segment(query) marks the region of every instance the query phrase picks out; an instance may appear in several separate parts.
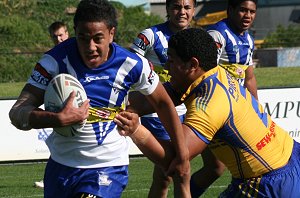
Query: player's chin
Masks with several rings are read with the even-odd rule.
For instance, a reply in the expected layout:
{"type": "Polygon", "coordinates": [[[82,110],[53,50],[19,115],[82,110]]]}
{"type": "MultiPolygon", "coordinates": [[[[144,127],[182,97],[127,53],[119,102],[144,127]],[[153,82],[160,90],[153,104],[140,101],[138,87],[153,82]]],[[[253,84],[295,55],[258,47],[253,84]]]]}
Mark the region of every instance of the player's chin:
{"type": "Polygon", "coordinates": [[[86,58],[84,62],[85,63],[87,67],[92,68],[97,68],[101,63],[102,62],[97,59],[99,58],[86,58]]]}
{"type": "Polygon", "coordinates": [[[188,27],[189,26],[189,22],[186,20],[180,20],[182,21],[178,21],[177,25],[180,29],[184,29],[188,27]]]}

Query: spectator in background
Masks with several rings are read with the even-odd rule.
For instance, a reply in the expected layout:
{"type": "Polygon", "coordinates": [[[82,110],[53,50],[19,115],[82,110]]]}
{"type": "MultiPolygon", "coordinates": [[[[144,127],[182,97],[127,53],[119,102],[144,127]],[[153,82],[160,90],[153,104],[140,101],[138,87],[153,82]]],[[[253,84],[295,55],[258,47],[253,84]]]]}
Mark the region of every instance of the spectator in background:
{"type": "Polygon", "coordinates": [[[48,31],[52,41],[56,45],[64,41],[69,38],[69,33],[66,24],[60,21],[55,21],[48,27],[48,31]]]}
{"type": "MultiPolygon", "coordinates": [[[[190,24],[195,14],[196,0],[167,0],[166,3],[167,21],[161,24],[157,24],[142,31],[138,35],[131,47],[131,51],[140,54],[149,60],[153,64],[154,70],[159,76],[161,82],[165,82],[169,80],[168,71],[164,69],[167,58],[168,41],[171,35],[172,35],[179,31],[190,27],[190,24]]],[[[148,197],[158,198],[159,197],[167,197],[169,183],[171,182],[171,177],[166,176],[159,166],[155,165],[154,166],[152,184],[149,192],[148,197]]],[[[166,145],[170,144],[170,137],[160,121],[156,113],[146,115],[141,117],[141,122],[162,144],[166,145]]],[[[186,109],[183,103],[182,105],[176,107],[178,115],[181,121],[183,121],[186,109]]]]}
{"type": "MultiPolygon", "coordinates": [[[[68,29],[67,28],[66,24],[60,21],[55,21],[48,27],[48,31],[52,41],[53,41],[54,45],[57,45],[62,42],[68,39],[69,37],[68,29]]],[[[39,181],[34,182],[34,186],[40,188],[44,188],[44,184],[43,180],[39,181]]]]}
{"type": "MultiPolygon", "coordinates": [[[[256,80],[254,73],[253,61],[252,57],[254,49],[254,40],[248,31],[255,19],[257,7],[257,0],[228,0],[227,14],[227,18],[222,20],[207,28],[208,33],[211,35],[216,43],[218,50],[218,64],[227,70],[232,76],[236,78],[241,85],[248,89],[251,94],[258,100],[256,80]]],[[[204,161],[204,166],[193,174],[191,178],[191,191],[192,197],[199,197],[210,186],[207,184],[211,184],[222,175],[225,169],[225,165],[214,157],[207,148],[202,154],[202,157],[204,161]],[[206,160],[206,158],[210,158],[210,160],[206,160]],[[207,162],[211,162],[208,165],[207,162]],[[216,171],[211,171],[212,169],[216,171]]]]}

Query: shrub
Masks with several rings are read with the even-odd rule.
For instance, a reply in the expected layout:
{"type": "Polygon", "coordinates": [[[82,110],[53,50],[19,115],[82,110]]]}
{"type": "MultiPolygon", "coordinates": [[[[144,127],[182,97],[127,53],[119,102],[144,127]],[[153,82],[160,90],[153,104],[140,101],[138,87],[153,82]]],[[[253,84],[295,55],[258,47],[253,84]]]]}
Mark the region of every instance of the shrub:
{"type": "Polygon", "coordinates": [[[265,48],[270,47],[296,47],[300,46],[300,26],[292,25],[290,25],[286,28],[281,25],[279,25],[276,30],[276,31],[271,33],[266,37],[263,45],[261,46],[265,48]]]}

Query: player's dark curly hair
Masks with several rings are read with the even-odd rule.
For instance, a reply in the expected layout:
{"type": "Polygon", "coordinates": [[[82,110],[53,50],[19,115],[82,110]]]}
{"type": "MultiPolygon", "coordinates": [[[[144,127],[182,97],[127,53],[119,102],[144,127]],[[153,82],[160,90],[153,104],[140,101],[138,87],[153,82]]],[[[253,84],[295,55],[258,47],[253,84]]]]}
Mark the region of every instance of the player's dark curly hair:
{"type": "Polygon", "coordinates": [[[228,8],[230,6],[234,8],[240,5],[242,2],[247,1],[251,1],[257,5],[258,1],[259,0],[228,0],[228,8]]]}
{"type": "Polygon", "coordinates": [[[185,62],[189,61],[193,57],[197,58],[200,64],[200,66],[205,72],[213,68],[217,65],[217,48],[215,42],[211,36],[204,30],[199,28],[187,28],[189,29],[182,30],[171,36],[168,44],[170,48],[174,49],[179,57],[185,62]]]}
{"type": "Polygon", "coordinates": [[[78,22],[104,22],[107,26],[109,28],[117,27],[117,16],[115,8],[106,0],[81,0],[77,7],[77,9],[73,20],[75,28],[78,24],[78,22]]]}

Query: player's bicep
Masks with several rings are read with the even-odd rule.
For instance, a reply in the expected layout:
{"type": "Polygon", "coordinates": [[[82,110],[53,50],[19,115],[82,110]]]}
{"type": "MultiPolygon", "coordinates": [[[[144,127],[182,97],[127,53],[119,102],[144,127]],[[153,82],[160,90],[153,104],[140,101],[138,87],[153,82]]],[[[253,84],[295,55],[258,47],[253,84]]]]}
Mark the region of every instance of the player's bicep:
{"type": "Polygon", "coordinates": [[[184,124],[182,125],[186,141],[186,145],[187,145],[189,151],[190,159],[191,159],[203,152],[203,151],[207,146],[207,145],[209,142],[206,138],[199,133],[190,127],[184,124]],[[199,134],[200,136],[200,137],[198,136],[199,134]]]}

